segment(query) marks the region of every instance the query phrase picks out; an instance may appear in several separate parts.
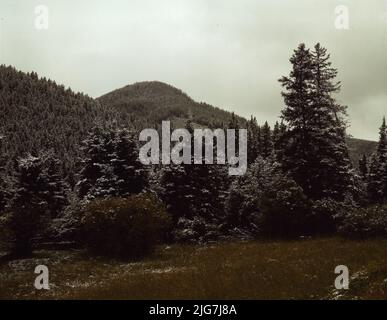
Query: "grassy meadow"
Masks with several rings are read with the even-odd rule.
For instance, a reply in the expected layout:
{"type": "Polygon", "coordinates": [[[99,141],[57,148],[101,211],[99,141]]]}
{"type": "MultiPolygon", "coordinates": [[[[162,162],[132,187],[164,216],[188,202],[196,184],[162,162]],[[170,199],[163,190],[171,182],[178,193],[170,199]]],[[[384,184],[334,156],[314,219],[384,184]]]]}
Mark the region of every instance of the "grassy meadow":
{"type": "Polygon", "coordinates": [[[59,251],[37,251],[32,259],[8,261],[0,263],[0,299],[7,299],[387,299],[387,240],[351,241],[335,238],[291,241],[243,242],[224,243],[204,246],[188,245],[160,246],[152,256],[141,261],[125,262],[92,257],[82,250],[59,251]],[[39,263],[48,266],[50,273],[50,290],[37,291],[33,286],[35,278],[34,269],[39,263]],[[334,289],[334,270],[337,265],[347,265],[350,273],[350,290],[338,291],[334,289]]]}

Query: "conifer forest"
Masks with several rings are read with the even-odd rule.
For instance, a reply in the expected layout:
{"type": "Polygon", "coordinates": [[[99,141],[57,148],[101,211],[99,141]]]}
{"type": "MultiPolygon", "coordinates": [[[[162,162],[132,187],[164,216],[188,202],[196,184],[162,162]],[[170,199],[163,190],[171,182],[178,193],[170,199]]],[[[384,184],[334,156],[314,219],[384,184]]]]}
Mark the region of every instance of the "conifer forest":
{"type": "MultiPolygon", "coordinates": [[[[256,41],[236,32],[238,27],[229,16],[230,30],[217,14],[192,16],[182,9],[191,0],[183,3],[164,17],[182,25],[196,23],[212,35],[206,45],[206,58],[215,50],[206,67],[208,74],[193,71],[201,56],[202,44],[194,31],[179,34],[181,45],[162,43],[156,36],[145,42],[149,30],[142,34],[131,33],[134,46],[128,60],[137,80],[123,87],[111,78],[113,71],[89,62],[108,63],[110,53],[121,46],[101,31],[101,35],[112,47],[90,56],[82,72],[89,73],[89,87],[109,81],[110,88],[120,88],[101,95],[83,90],[81,79],[73,74],[74,82],[68,82],[71,72],[58,60],[45,70],[32,62],[42,60],[33,54],[28,58],[31,67],[23,67],[16,53],[9,64],[10,49],[4,48],[0,70],[0,299],[387,299],[387,150],[386,101],[381,92],[369,105],[369,109],[360,117],[360,99],[345,98],[362,88],[348,74],[361,78],[355,69],[371,63],[373,53],[369,49],[365,60],[345,63],[331,41],[321,34],[321,41],[307,39],[266,54],[264,59],[276,61],[287,68],[272,66],[273,79],[248,65],[242,83],[237,70],[234,74],[225,72],[216,89],[213,80],[224,57],[214,48],[224,45],[237,62],[227,67],[243,69],[243,59],[253,59],[245,45],[256,41]],[[181,54],[152,67],[150,56],[174,51],[181,54]],[[187,69],[173,83],[174,59],[183,59],[187,69]],[[373,125],[360,130],[359,122],[368,120],[366,113],[372,114],[373,125]],[[225,101],[230,106],[218,107],[197,100],[202,98],[215,104],[225,101]],[[222,33],[235,36],[228,46],[223,43],[222,33]],[[263,94],[271,109],[253,98],[263,94]],[[253,87],[254,76],[263,78],[261,87],[253,87]],[[239,166],[244,167],[240,174],[230,174],[230,169],[239,166]],[[158,68],[169,71],[156,82],[158,68]],[[157,147],[144,153],[144,145],[152,143],[157,147]],[[153,141],[141,139],[146,131],[153,141]],[[277,100],[269,100],[268,87],[277,100]],[[241,101],[226,100],[233,95],[241,101]],[[247,100],[256,106],[247,108],[247,100]],[[199,83],[191,88],[188,81],[199,83]],[[198,138],[197,132],[209,133],[198,138]],[[246,152],[246,166],[241,162],[246,152]],[[49,271],[49,281],[42,276],[49,271]],[[164,123],[171,124],[166,133],[164,123]],[[246,91],[257,91],[246,97],[246,91]],[[189,37],[195,44],[186,44],[189,37]],[[385,103],[376,108],[376,101],[385,103]]],[[[40,6],[34,15],[39,32],[56,32],[55,8],[40,6]],[[50,11],[50,24],[44,19],[50,11]]],[[[331,32],[358,32],[351,29],[345,30],[345,10],[341,6],[331,32]]],[[[167,25],[152,26],[152,18],[145,18],[153,33],[172,32],[167,25]]],[[[360,81],[366,82],[379,72],[385,76],[385,69],[372,68],[360,81]]],[[[13,20],[7,17],[0,26],[1,32],[10,34],[13,20]]],[[[147,13],[157,21],[164,12],[148,8],[147,13]]],[[[255,20],[243,9],[247,29],[255,20]]],[[[117,24],[123,23],[125,14],[116,11],[117,24]]],[[[90,17],[100,17],[93,9],[85,23],[94,23],[90,17]]],[[[87,44],[95,45],[91,30],[87,44]]],[[[78,38],[73,39],[63,37],[63,46],[78,38]]],[[[262,23],[272,27],[272,22],[266,18],[262,23]]],[[[242,14],[238,8],[235,19],[242,14]]],[[[133,26],[140,22],[133,18],[133,26]]]]}

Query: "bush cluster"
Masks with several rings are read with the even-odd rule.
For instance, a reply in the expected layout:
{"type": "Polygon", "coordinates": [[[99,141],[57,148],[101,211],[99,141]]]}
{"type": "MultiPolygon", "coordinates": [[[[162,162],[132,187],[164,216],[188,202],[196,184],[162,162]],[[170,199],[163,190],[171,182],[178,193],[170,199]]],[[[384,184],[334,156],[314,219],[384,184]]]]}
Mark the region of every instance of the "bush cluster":
{"type": "Polygon", "coordinates": [[[170,217],[166,212],[164,206],[159,202],[155,196],[147,194],[140,194],[131,196],[127,198],[117,198],[97,199],[92,201],[85,207],[85,211],[81,221],[83,239],[88,248],[95,253],[101,255],[119,258],[138,258],[152,252],[155,246],[163,237],[170,223],[170,217]]]}
{"type": "Polygon", "coordinates": [[[375,205],[370,207],[362,208],[357,208],[347,213],[343,219],[337,231],[342,235],[353,238],[385,237],[387,236],[387,204],[382,205],[375,205]]]}

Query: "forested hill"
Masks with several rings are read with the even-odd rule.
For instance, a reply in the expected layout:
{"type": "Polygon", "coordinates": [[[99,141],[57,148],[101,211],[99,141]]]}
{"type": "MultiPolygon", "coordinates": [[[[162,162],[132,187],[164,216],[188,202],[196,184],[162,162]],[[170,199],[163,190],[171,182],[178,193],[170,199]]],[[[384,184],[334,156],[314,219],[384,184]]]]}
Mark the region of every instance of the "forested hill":
{"type": "MultiPolygon", "coordinates": [[[[136,83],[114,91],[103,96],[97,99],[102,105],[113,107],[120,115],[135,124],[136,127],[151,127],[159,125],[164,120],[175,120],[175,123],[184,125],[184,122],[189,119],[198,125],[210,127],[221,127],[229,122],[231,118],[231,113],[205,103],[200,103],[196,102],[183,92],[177,88],[161,82],[153,81],[136,83]]],[[[246,120],[240,117],[236,117],[243,124],[246,120]]]]}
{"type": "Polygon", "coordinates": [[[72,168],[77,157],[80,153],[79,143],[96,121],[107,121],[111,115],[111,110],[102,107],[94,100],[86,95],[76,93],[53,81],[38,77],[36,73],[27,74],[16,70],[11,67],[0,66],[0,135],[5,136],[2,140],[2,155],[9,160],[29,152],[33,154],[43,150],[53,149],[62,161],[66,171],[72,168]]]}
{"type": "MultiPolygon", "coordinates": [[[[133,123],[137,128],[154,127],[161,124],[162,120],[174,120],[174,125],[179,127],[184,126],[186,120],[190,119],[198,126],[221,127],[230,121],[231,113],[204,103],[197,103],[180,90],[160,82],[144,82],[130,85],[107,94],[95,100],[81,93],[75,93],[71,90],[50,80],[38,77],[36,73],[27,74],[16,70],[11,67],[0,66],[0,135],[5,137],[2,141],[2,154],[8,160],[24,155],[28,152],[36,153],[42,150],[53,149],[62,161],[65,173],[72,172],[76,162],[81,154],[80,143],[85,137],[88,131],[97,123],[105,124],[116,119],[119,124],[126,124],[133,123]]],[[[351,154],[355,164],[362,153],[368,154],[373,152],[375,144],[369,141],[350,139],[349,144],[351,154]]],[[[242,127],[247,120],[237,117],[242,127]]]]}

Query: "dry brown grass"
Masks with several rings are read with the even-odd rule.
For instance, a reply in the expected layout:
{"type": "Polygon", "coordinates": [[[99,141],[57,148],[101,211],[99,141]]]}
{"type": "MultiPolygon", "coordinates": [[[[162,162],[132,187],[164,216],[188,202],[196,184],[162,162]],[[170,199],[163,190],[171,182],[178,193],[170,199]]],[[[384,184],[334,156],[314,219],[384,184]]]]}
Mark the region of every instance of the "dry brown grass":
{"type": "Polygon", "coordinates": [[[16,261],[0,266],[0,298],[33,299],[221,299],[325,299],[330,298],[355,299],[387,298],[387,240],[350,241],[334,238],[299,241],[282,241],[226,243],[208,246],[182,246],[160,247],[154,255],[146,260],[130,263],[126,263],[89,257],[84,251],[50,252],[46,251],[38,252],[34,259],[16,261]],[[35,277],[33,271],[36,264],[46,264],[50,270],[51,290],[44,292],[34,291],[33,284],[35,277]],[[334,270],[336,266],[343,264],[348,266],[352,279],[349,292],[335,292],[333,285],[335,277],[334,270]]]}

